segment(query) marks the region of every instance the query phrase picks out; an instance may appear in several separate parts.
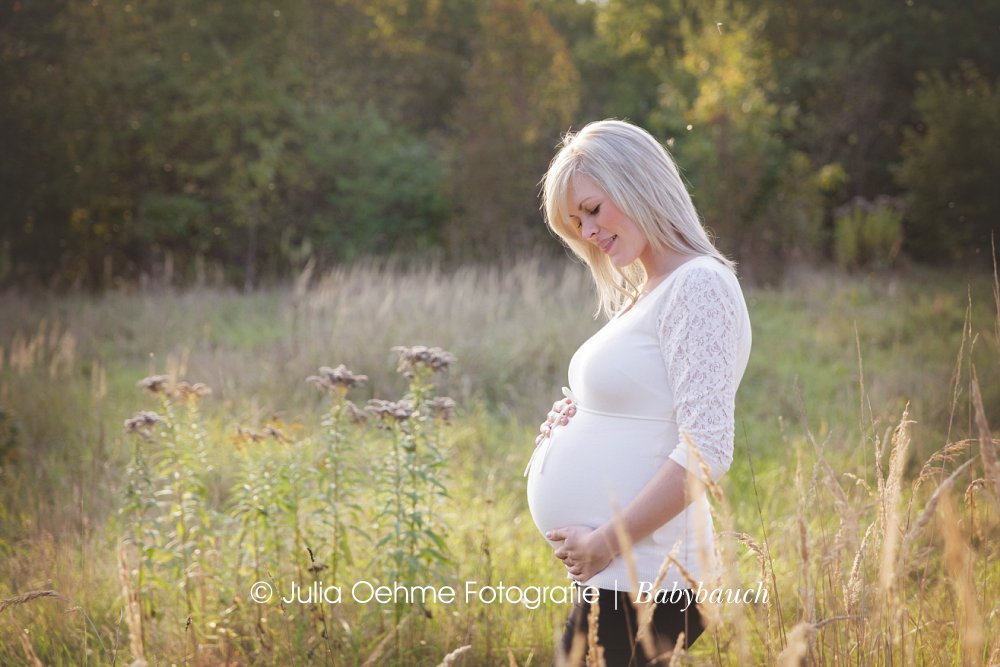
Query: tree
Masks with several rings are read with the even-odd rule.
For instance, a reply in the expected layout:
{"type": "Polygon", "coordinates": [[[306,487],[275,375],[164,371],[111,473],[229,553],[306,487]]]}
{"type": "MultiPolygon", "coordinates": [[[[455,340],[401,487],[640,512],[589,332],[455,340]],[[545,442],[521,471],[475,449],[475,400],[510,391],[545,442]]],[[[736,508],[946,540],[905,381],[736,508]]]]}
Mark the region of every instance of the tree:
{"type": "Polygon", "coordinates": [[[1000,143],[1000,80],[991,82],[970,63],[966,63],[950,77],[939,74],[924,75],[914,103],[920,119],[919,129],[906,130],[902,150],[903,159],[896,173],[899,183],[907,192],[907,213],[904,230],[906,248],[915,258],[937,262],[988,258],[993,235],[1000,229],[1000,189],[996,186],[1000,172],[1000,155],[996,148],[1000,143]]]}
{"type": "Polygon", "coordinates": [[[661,85],[661,106],[658,112],[681,165],[691,179],[694,200],[707,227],[715,233],[723,250],[746,262],[750,271],[765,279],[772,278],[783,262],[773,261],[779,256],[807,255],[816,249],[822,205],[812,167],[807,157],[790,149],[784,138],[790,130],[793,111],[773,101],[774,78],[769,51],[761,36],[765,15],[751,13],[737,4],[719,1],[704,4],[680,23],[684,54],[677,69],[661,85]]]}
{"type": "Polygon", "coordinates": [[[135,277],[157,271],[191,279],[205,257],[228,268],[230,280],[252,287],[261,275],[284,272],[312,251],[330,260],[393,248],[393,238],[426,241],[448,212],[442,201],[438,160],[429,143],[392,121],[380,108],[355,101],[342,46],[325,38],[353,8],[307,1],[283,6],[270,2],[224,3],[154,0],[142,3],[104,0],[61,4],[46,12],[34,7],[13,10],[0,32],[11,46],[2,50],[0,92],[10,103],[0,129],[14,159],[4,161],[4,206],[0,272],[30,272],[64,281],[95,284],[112,275],[135,277]]]}
{"type": "Polygon", "coordinates": [[[453,178],[457,214],[448,231],[448,244],[453,251],[495,258],[498,252],[528,250],[546,235],[538,210],[537,185],[557,142],[559,132],[569,128],[578,102],[579,79],[567,47],[541,11],[531,10],[525,0],[491,0],[482,12],[480,42],[465,81],[465,95],[456,112],[456,136],[453,178]]]}
{"type": "Polygon", "coordinates": [[[912,104],[921,73],[954,72],[962,60],[973,62],[989,78],[1000,76],[1000,49],[996,48],[1000,0],[980,0],[964,4],[959,12],[951,0],[920,0],[913,2],[871,2],[867,0],[745,0],[746,6],[767,12],[768,20],[762,36],[774,48],[777,83],[774,98],[782,104],[794,104],[801,110],[789,139],[797,149],[807,152],[816,165],[841,164],[850,178],[846,198],[856,194],[869,198],[896,190],[891,166],[898,162],[904,129],[917,122],[912,104]]]}

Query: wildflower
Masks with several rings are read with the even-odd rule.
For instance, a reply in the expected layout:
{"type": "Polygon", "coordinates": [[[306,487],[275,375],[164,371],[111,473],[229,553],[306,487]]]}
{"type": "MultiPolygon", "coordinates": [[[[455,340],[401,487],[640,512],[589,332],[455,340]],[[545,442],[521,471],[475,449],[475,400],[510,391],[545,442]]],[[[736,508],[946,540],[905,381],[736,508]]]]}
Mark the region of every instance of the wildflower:
{"type": "Polygon", "coordinates": [[[379,399],[370,399],[365,407],[367,411],[382,419],[387,421],[391,419],[401,422],[408,420],[413,415],[414,407],[413,402],[405,399],[395,402],[379,399]]]}
{"type": "Polygon", "coordinates": [[[427,404],[431,412],[435,417],[440,419],[445,422],[449,422],[454,415],[456,404],[454,400],[449,397],[436,397],[429,400],[427,404]]]}
{"type": "Polygon", "coordinates": [[[392,347],[392,351],[399,353],[399,362],[397,370],[406,377],[411,377],[416,369],[423,367],[429,368],[433,372],[444,372],[456,360],[453,355],[439,347],[428,347],[421,345],[411,347],[399,346],[392,347]]]}
{"type": "Polygon", "coordinates": [[[264,439],[264,434],[249,428],[244,428],[240,426],[237,426],[237,432],[234,438],[234,442],[236,446],[241,448],[250,443],[258,443],[264,439]]]}
{"type": "Polygon", "coordinates": [[[137,384],[137,386],[154,394],[158,394],[166,391],[170,381],[169,375],[153,375],[140,380],[137,384]]]}
{"type": "Polygon", "coordinates": [[[174,389],[174,395],[189,403],[197,402],[201,398],[211,394],[213,390],[203,383],[198,383],[190,384],[186,381],[178,382],[174,389]]]}
{"type": "Polygon", "coordinates": [[[285,427],[284,421],[276,420],[271,420],[260,430],[237,426],[237,432],[233,439],[234,442],[238,448],[242,448],[249,444],[257,444],[269,439],[284,444],[288,444],[293,442],[293,438],[289,436],[281,429],[285,427]]]}
{"type": "Polygon", "coordinates": [[[156,413],[151,411],[140,411],[133,417],[124,421],[124,430],[128,433],[137,433],[143,435],[149,435],[149,431],[158,423],[166,423],[165,419],[156,413]]]}
{"type": "Polygon", "coordinates": [[[306,381],[314,383],[319,389],[326,391],[331,391],[336,389],[344,393],[349,390],[365,383],[368,379],[368,375],[356,374],[347,369],[345,365],[341,364],[336,368],[332,368],[325,366],[319,369],[319,375],[309,376],[306,381]]]}
{"type": "Polygon", "coordinates": [[[352,401],[346,401],[346,406],[349,420],[354,424],[358,425],[363,424],[367,421],[367,414],[356,406],[352,401]]]}
{"type": "Polygon", "coordinates": [[[278,442],[284,443],[286,444],[292,442],[292,439],[289,437],[272,422],[267,424],[264,429],[264,435],[272,438],[278,442]]]}

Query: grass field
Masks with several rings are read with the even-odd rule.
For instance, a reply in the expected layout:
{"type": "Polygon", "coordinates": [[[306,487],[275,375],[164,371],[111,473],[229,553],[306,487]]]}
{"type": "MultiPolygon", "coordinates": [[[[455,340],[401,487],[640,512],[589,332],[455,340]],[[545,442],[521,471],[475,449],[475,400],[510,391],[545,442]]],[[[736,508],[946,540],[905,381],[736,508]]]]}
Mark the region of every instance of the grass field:
{"type": "MultiPolygon", "coordinates": [[[[566,605],[464,600],[465,585],[564,587],[561,567],[537,533],[527,511],[522,474],[539,423],[565,383],[565,368],[575,348],[598,328],[589,279],[579,265],[552,268],[528,259],[504,268],[410,269],[363,263],[308,281],[247,294],[219,289],[70,295],[3,294],[0,306],[0,664],[258,664],[440,664],[450,652],[468,646],[451,665],[548,665],[566,605]],[[351,599],[352,584],[395,582],[457,589],[457,601],[363,603],[351,599]],[[456,357],[446,372],[405,377],[396,371],[399,345],[440,346],[456,357]],[[399,399],[410,391],[419,414],[353,422],[345,400],[399,399]],[[305,378],[342,363],[369,380],[348,391],[320,391],[305,378]],[[294,582],[343,592],[341,602],[279,604],[294,582]],[[433,395],[453,398],[458,408],[450,423],[428,417],[433,395]],[[251,601],[251,585],[264,580],[278,593],[268,604],[251,601]],[[123,422],[141,411],[156,411],[156,418],[125,432],[123,422]],[[159,394],[136,387],[139,379],[167,375],[159,394]],[[206,384],[212,393],[199,398],[194,383],[206,384]]],[[[1000,305],[993,276],[910,268],[893,274],[851,275],[817,269],[790,271],[780,287],[747,287],[755,347],[738,397],[736,458],[712,504],[729,586],[766,586],[768,603],[709,607],[715,625],[675,664],[1000,665],[1000,474],[990,429],[1000,423],[1000,305]]]]}

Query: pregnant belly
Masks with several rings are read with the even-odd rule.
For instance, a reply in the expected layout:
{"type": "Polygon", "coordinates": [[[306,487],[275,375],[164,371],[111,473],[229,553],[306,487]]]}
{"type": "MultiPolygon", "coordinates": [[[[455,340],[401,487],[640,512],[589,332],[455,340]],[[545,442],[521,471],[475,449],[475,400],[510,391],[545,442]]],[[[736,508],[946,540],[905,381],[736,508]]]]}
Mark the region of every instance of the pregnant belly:
{"type": "Polygon", "coordinates": [[[567,425],[556,428],[549,439],[543,442],[532,461],[528,476],[527,495],[530,512],[536,525],[541,532],[568,525],[579,524],[596,527],[611,519],[616,508],[622,509],[633,499],[664,462],[676,443],[677,434],[674,422],[603,415],[580,409],[567,425]]]}

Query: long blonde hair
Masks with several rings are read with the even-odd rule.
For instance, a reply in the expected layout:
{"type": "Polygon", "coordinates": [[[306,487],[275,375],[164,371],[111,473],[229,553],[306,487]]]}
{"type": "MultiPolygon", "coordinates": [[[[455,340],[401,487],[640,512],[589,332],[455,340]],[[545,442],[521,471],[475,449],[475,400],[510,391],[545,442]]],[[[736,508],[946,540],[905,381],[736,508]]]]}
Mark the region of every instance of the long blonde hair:
{"type": "Polygon", "coordinates": [[[636,297],[640,286],[646,279],[645,271],[638,260],[619,270],[599,248],[581,238],[576,226],[570,219],[568,195],[573,175],[580,173],[592,179],[627,217],[634,222],[655,249],[668,248],[685,255],[707,255],[715,258],[734,271],[736,265],[717,250],[703,227],[676,165],[664,147],[647,130],[617,119],[591,122],[577,133],[567,133],[541,182],[544,213],[547,225],[590,269],[598,291],[598,314],[602,312],[610,317],[628,302],[636,297]]]}

